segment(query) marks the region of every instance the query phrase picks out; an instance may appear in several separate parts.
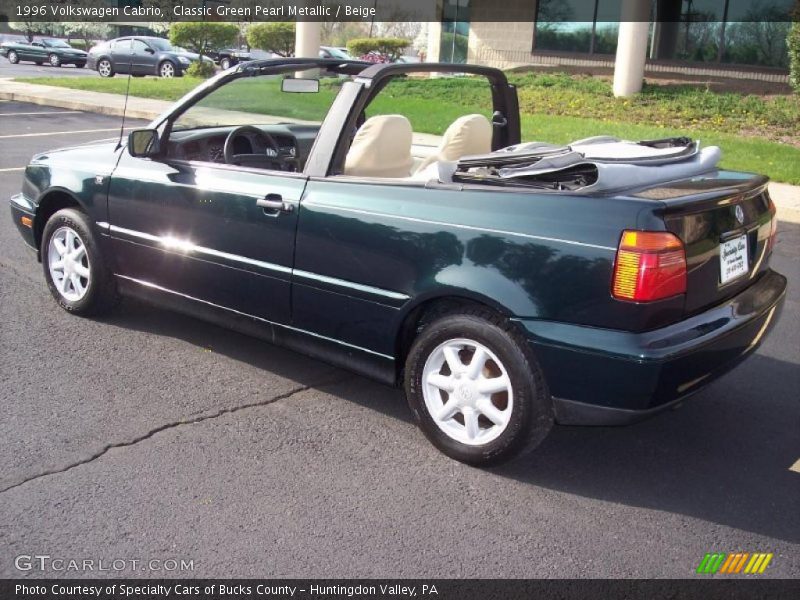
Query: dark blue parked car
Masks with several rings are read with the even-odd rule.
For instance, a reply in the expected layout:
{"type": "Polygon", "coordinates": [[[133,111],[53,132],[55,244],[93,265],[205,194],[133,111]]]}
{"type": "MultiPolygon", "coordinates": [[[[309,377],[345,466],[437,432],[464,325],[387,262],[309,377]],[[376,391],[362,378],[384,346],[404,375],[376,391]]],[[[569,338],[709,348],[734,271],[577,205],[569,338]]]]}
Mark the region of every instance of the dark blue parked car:
{"type": "MultiPolygon", "coordinates": [[[[90,51],[88,57],[89,68],[97,70],[102,77],[112,77],[117,73],[137,76],[154,75],[166,78],[182,76],[187,67],[200,59],[199,55],[172,46],[168,40],[162,38],[141,36],[134,36],[113,39],[93,47],[90,51]]],[[[203,57],[203,61],[214,64],[210,58],[203,57]]]]}

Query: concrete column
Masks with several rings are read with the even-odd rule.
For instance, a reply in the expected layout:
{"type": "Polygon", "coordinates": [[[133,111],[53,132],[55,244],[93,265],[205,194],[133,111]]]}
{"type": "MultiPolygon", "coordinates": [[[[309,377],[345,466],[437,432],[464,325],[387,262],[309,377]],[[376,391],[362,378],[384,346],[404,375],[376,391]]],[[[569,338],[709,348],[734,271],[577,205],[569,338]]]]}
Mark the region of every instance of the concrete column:
{"type": "Polygon", "coordinates": [[[646,0],[622,0],[619,32],[614,74],[613,91],[615,96],[629,96],[641,91],[644,77],[644,71],[647,53],[648,39],[650,2],[646,0]]]}
{"type": "Polygon", "coordinates": [[[321,41],[321,22],[297,21],[296,28],[295,57],[318,58],[321,41]]]}
{"type": "Polygon", "coordinates": [[[440,50],[442,26],[441,22],[427,22],[428,32],[426,58],[426,62],[439,62],[440,58],[440,50]]]}

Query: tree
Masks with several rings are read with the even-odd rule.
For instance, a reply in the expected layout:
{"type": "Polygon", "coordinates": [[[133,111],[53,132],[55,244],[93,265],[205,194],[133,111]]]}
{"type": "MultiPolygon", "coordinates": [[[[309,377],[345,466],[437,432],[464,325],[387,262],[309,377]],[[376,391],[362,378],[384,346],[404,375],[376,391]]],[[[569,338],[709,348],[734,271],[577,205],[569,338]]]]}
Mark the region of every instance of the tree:
{"type": "Polygon", "coordinates": [[[378,54],[383,58],[389,61],[395,61],[401,56],[404,49],[409,46],[410,40],[403,38],[384,38],[358,38],[349,40],[347,44],[348,51],[355,56],[362,56],[374,52],[378,54]]]}
{"type": "Polygon", "coordinates": [[[33,41],[34,36],[39,35],[52,35],[54,28],[57,28],[60,24],[56,22],[46,22],[25,21],[21,22],[9,22],[9,27],[14,30],[21,32],[26,37],[29,43],[33,41]]]}
{"type": "Polygon", "coordinates": [[[295,48],[295,24],[290,22],[266,22],[253,24],[248,27],[247,36],[247,41],[249,46],[271,52],[283,57],[289,57],[294,56],[295,48]]]}
{"type": "Polygon", "coordinates": [[[169,38],[171,43],[176,46],[186,47],[202,56],[210,50],[216,50],[231,46],[234,42],[238,34],[238,28],[234,23],[218,22],[176,22],[171,25],[169,32],[169,38]]]}
{"type": "Polygon", "coordinates": [[[789,53],[790,73],[789,81],[796,93],[800,93],[800,22],[796,21],[791,24],[787,39],[788,53],[789,53]]]}
{"type": "Polygon", "coordinates": [[[110,35],[111,27],[107,23],[99,22],[92,22],[84,21],[82,22],[66,22],[62,23],[64,34],[69,38],[75,37],[84,41],[87,51],[94,40],[105,39],[110,35]]]}
{"type": "Polygon", "coordinates": [[[418,56],[424,61],[424,57],[426,57],[428,48],[428,41],[429,23],[423,23],[423,25],[418,33],[412,42],[412,46],[416,51],[418,56]]]}

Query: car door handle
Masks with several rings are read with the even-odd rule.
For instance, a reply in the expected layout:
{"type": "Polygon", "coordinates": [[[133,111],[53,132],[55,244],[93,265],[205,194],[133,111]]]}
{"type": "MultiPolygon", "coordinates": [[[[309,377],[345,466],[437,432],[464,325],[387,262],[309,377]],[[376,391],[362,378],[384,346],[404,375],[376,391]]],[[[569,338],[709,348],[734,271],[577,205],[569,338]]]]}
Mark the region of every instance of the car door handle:
{"type": "Polygon", "coordinates": [[[292,204],[283,200],[279,194],[268,194],[263,198],[256,201],[257,205],[265,210],[285,212],[291,212],[294,208],[292,204]]]}

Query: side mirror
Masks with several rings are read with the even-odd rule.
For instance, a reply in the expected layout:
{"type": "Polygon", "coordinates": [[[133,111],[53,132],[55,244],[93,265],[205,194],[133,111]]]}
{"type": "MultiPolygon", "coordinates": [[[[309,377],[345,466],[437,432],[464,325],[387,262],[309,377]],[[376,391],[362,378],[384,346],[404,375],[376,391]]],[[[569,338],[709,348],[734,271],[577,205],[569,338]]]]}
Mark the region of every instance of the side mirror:
{"type": "Polygon", "coordinates": [[[159,137],[158,132],[153,129],[134,130],[129,134],[127,148],[131,156],[136,157],[150,157],[158,154],[160,150],[159,137]]]}
{"type": "Polygon", "coordinates": [[[145,50],[145,52],[151,54],[155,54],[155,50],[154,49],[150,47],[146,47],[145,50]]]}
{"type": "Polygon", "coordinates": [[[315,93],[319,92],[319,79],[284,78],[282,82],[281,88],[283,92],[294,93],[315,93]]]}

